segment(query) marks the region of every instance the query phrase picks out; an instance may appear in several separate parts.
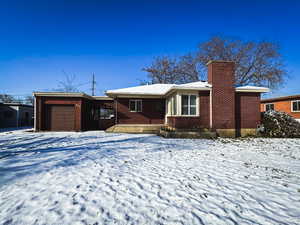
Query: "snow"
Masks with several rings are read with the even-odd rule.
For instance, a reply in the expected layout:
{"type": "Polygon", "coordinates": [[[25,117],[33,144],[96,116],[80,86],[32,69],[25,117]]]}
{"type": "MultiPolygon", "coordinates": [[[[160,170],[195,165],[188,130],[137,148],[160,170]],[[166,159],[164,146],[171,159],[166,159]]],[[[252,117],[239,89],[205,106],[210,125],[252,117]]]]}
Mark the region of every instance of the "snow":
{"type": "Polygon", "coordinates": [[[203,88],[212,87],[212,85],[207,82],[201,81],[197,81],[199,82],[194,82],[178,85],[176,86],[179,87],[185,87],[190,88],[188,87],[193,88],[203,88]]]}
{"type": "Polygon", "coordinates": [[[246,92],[250,91],[248,92],[254,91],[263,93],[265,92],[269,92],[270,90],[269,88],[256,86],[251,86],[247,85],[249,86],[244,86],[236,87],[236,91],[246,91],[244,92],[248,91],[246,92]]]}
{"type": "MultiPolygon", "coordinates": [[[[138,86],[126,88],[111,90],[107,90],[106,93],[108,95],[126,94],[131,95],[158,95],[162,96],[166,95],[169,91],[174,90],[182,90],[180,89],[189,90],[208,90],[213,86],[207,82],[203,81],[196,81],[198,82],[194,82],[183,84],[178,85],[176,84],[155,84],[138,86]]],[[[244,86],[240,87],[236,87],[236,91],[252,92],[269,92],[269,89],[264,87],[248,86],[244,86]]]]}
{"type": "Polygon", "coordinates": [[[0,128],[0,132],[17,131],[15,130],[25,130],[26,129],[27,130],[33,127],[26,126],[24,127],[14,127],[4,128],[0,128]]]}
{"type": "Polygon", "coordinates": [[[131,94],[152,95],[166,95],[169,91],[179,89],[190,89],[194,90],[195,89],[199,90],[205,88],[207,88],[206,89],[211,87],[211,85],[206,82],[200,81],[196,82],[195,82],[178,85],[174,84],[155,84],[138,86],[120,89],[106,91],[106,94],[110,95],[111,94],[131,94]]]}
{"type": "Polygon", "coordinates": [[[299,224],[300,212],[300,139],[225,139],[209,140],[165,139],[153,135],[123,134],[114,134],[95,131],[78,133],[68,132],[54,132],[36,133],[17,130],[18,131],[0,133],[0,224],[190,224],[299,224]]]}
{"type": "Polygon", "coordinates": [[[145,85],[133,87],[119,89],[111,90],[106,91],[106,94],[135,94],[154,95],[164,95],[175,85],[171,84],[153,84],[149,85],[145,85]]]}

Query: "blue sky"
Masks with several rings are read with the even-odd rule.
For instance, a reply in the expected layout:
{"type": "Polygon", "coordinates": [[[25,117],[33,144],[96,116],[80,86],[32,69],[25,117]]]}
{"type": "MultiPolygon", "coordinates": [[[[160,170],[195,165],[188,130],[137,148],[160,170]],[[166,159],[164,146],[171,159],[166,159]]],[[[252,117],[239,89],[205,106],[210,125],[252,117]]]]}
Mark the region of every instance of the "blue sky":
{"type": "Polygon", "coordinates": [[[64,79],[63,70],[70,74],[76,74],[76,83],[85,85],[80,86],[80,90],[90,93],[90,85],[85,83],[91,81],[91,74],[95,72],[97,84],[97,95],[102,95],[104,90],[138,85],[140,80],[146,79],[146,73],[140,69],[150,64],[154,56],[165,55],[176,56],[195,50],[199,42],[203,41],[216,34],[239,37],[246,40],[259,40],[263,39],[277,42],[281,45],[286,64],[290,77],[281,89],[273,91],[269,96],[300,94],[300,1],[254,1],[159,1],[155,0],[149,1],[100,1],[65,1],[61,0],[43,1],[13,1],[1,2],[0,17],[0,93],[7,93],[15,95],[24,95],[29,94],[33,91],[45,91],[57,88],[59,81],[64,79]]]}

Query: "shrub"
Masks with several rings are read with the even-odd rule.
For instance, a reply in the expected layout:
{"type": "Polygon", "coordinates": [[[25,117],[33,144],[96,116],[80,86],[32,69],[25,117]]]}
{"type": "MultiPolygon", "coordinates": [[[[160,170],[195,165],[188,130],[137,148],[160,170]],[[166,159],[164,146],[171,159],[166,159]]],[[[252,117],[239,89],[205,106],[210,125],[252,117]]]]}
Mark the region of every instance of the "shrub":
{"type": "Polygon", "coordinates": [[[286,113],[270,110],[271,111],[263,112],[262,115],[262,122],[264,129],[261,131],[263,136],[270,137],[278,137],[291,138],[300,137],[300,123],[297,121],[292,117],[286,113]]]}

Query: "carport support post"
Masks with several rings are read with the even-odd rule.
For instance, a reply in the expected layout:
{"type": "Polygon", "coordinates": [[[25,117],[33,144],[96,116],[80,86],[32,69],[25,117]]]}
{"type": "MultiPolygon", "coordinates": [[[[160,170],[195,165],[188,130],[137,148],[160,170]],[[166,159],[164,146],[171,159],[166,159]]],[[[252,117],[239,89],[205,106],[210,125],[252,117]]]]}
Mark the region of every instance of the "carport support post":
{"type": "Polygon", "coordinates": [[[115,118],[115,124],[119,123],[118,122],[118,112],[117,101],[117,97],[115,100],[115,115],[116,113],[115,118]]]}
{"type": "Polygon", "coordinates": [[[19,122],[20,114],[19,110],[20,112],[20,106],[15,107],[17,108],[16,122],[16,126],[19,127],[19,122]]]}
{"type": "Polygon", "coordinates": [[[80,100],[78,104],[77,102],[75,105],[75,130],[78,132],[82,130],[82,117],[81,119],[82,115],[81,111],[82,105],[82,100],[80,100]]]}

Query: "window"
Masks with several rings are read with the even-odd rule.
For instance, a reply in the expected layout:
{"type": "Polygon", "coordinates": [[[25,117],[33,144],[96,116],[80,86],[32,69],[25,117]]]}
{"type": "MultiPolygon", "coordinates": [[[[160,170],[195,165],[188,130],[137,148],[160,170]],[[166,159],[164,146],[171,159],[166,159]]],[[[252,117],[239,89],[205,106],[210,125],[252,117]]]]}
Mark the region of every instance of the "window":
{"type": "Polygon", "coordinates": [[[300,112],[300,100],[296,100],[298,101],[292,101],[292,112],[300,112]]]}
{"type": "Polygon", "coordinates": [[[167,101],[167,114],[170,115],[177,115],[177,95],[174,96],[170,97],[169,97],[167,101]]]}
{"type": "Polygon", "coordinates": [[[196,115],[196,102],[197,96],[195,95],[182,95],[181,98],[181,103],[182,115],[196,115]]]}
{"type": "Polygon", "coordinates": [[[130,112],[142,112],[142,100],[130,100],[129,103],[129,108],[130,112]]]}
{"type": "Polygon", "coordinates": [[[272,103],[267,104],[265,106],[265,110],[267,111],[274,110],[274,104],[272,103]]]}
{"type": "Polygon", "coordinates": [[[177,115],[177,105],[176,96],[173,96],[171,100],[172,109],[171,112],[172,115],[177,115]]]}
{"type": "Polygon", "coordinates": [[[100,109],[100,119],[112,119],[114,116],[114,111],[113,109],[101,108],[100,109]]]}

